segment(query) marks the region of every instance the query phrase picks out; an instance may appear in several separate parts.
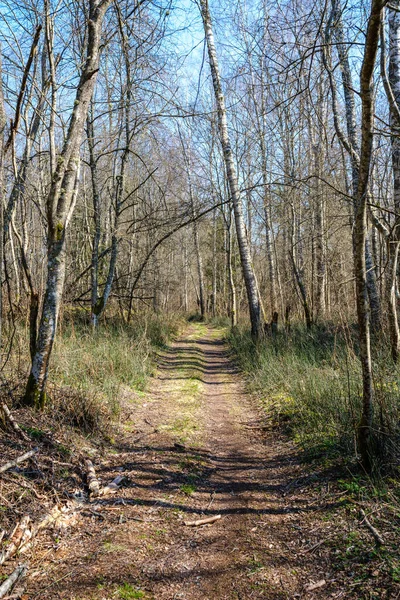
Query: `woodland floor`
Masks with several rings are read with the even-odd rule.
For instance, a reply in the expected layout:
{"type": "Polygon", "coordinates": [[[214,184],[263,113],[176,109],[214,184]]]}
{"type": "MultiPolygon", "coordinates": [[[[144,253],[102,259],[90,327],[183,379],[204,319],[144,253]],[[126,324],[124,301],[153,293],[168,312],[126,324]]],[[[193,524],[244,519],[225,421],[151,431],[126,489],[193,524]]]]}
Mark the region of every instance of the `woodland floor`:
{"type": "MultiPolygon", "coordinates": [[[[121,436],[110,449],[104,449],[92,458],[98,475],[104,484],[120,474],[125,476],[122,488],[115,496],[78,504],[78,520],[65,531],[42,534],[33,547],[24,599],[101,600],[140,598],[158,600],[184,599],[189,600],[323,598],[400,598],[400,586],[393,574],[393,564],[375,550],[371,534],[360,522],[357,507],[348,502],[348,492],[337,486],[338,473],[331,468],[305,464],[295,446],[278,432],[266,430],[255,399],[246,394],[243,381],[230,360],[220,331],[201,325],[190,325],[186,332],[161,355],[158,369],[146,393],[132,402],[127,398],[127,413],[121,436]],[[221,514],[221,519],[211,525],[188,527],[183,522],[221,514]]],[[[395,543],[389,514],[386,536],[395,543]]]]}

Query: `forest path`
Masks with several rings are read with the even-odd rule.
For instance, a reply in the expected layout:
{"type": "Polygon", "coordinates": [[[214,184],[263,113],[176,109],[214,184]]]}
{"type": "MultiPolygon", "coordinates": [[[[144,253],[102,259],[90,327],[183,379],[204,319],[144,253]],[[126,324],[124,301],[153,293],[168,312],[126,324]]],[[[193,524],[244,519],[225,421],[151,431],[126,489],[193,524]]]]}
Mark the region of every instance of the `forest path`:
{"type": "Polygon", "coordinates": [[[69,533],[68,544],[63,544],[46,568],[47,584],[39,578],[30,598],[95,599],[102,600],[140,598],[158,600],[286,599],[299,597],[318,598],[338,597],[329,583],[329,555],[323,549],[325,524],[314,496],[303,489],[307,478],[292,445],[275,434],[264,435],[255,401],[245,393],[243,381],[230,360],[220,331],[200,324],[192,326],[163,353],[148,392],[133,407],[131,416],[125,423],[126,436],[115,448],[115,453],[96,458],[96,471],[104,483],[119,475],[125,475],[125,483],[118,495],[94,501],[82,526],[69,533]],[[186,526],[184,522],[221,514],[221,519],[212,524],[195,527],[186,526]]]}

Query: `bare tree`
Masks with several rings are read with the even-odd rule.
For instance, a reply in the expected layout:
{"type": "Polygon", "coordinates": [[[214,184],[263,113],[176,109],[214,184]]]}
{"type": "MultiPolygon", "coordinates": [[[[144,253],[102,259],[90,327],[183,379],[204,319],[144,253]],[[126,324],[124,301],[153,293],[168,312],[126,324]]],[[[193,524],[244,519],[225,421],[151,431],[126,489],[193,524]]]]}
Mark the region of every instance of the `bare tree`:
{"type": "Polygon", "coordinates": [[[99,66],[102,23],[111,0],[90,0],[87,21],[87,39],[86,58],[77,87],[74,105],[65,141],[62,150],[57,158],[55,169],[46,202],[48,225],[47,270],[47,280],[35,352],[24,398],[24,404],[42,406],[46,400],[46,385],[50,358],[56,330],[65,272],[65,252],[66,232],[70,223],[75,206],[79,176],[80,148],[86,120],[99,66]]]}
{"type": "Polygon", "coordinates": [[[234,211],[237,237],[244,279],[246,287],[250,316],[252,335],[256,340],[261,334],[261,311],[259,294],[250,251],[242,209],[240,194],[228,129],[225,100],[222,88],[214,37],[211,19],[208,6],[208,0],[199,0],[199,4],[204,27],[214,91],[218,115],[218,123],[220,136],[224,157],[227,178],[234,211]]]}
{"type": "Polygon", "coordinates": [[[356,295],[360,348],[360,357],[362,369],[363,385],[363,410],[358,432],[359,436],[359,448],[364,466],[367,470],[371,470],[373,453],[372,446],[373,398],[374,398],[370,341],[370,330],[366,263],[365,254],[365,248],[367,225],[367,198],[370,181],[370,175],[374,127],[374,101],[373,78],[382,22],[384,2],[380,0],[372,0],[366,36],[362,66],[360,77],[360,92],[362,105],[360,158],[359,173],[354,229],[354,263],[356,282],[356,295]]]}

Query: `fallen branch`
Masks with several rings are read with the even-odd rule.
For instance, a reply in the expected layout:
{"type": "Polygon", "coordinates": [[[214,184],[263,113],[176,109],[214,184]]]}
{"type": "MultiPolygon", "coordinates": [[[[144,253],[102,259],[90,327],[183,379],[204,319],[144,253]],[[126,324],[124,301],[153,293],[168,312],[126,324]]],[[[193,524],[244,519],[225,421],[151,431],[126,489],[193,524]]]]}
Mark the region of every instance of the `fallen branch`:
{"type": "Polygon", "coordinates": [[[95,497],[99,496],[100,492],[100,486],[99,481],[97,478],[93,464],[89,459],[86,459],[85,463],[87,475],[87,481],[91,497],[95,497]]]}
{"type": "Polygon", "coordinates": [[[0,554],[0,565],[3,564],[17,553],[22,552],[28,548],[31,542],[41,530],[54,526],[60,529],[65,529],[76,523],[77,515],[74,504],[70,503],[61,507],[56,504],[49,513],[36,525],[32,524],[29,516],[24,516],[14,529],[8,541],[5,549],[0,554]]]}
{"type": "Polygon", "coordinates": [[[4,598],[7,593],[12,590],[12,589],[18,581],[26,575],[28,568],[26,564],[18,565],[11,575],[0,585],[0,598],[4,598]]]}
{"type": "Polygon", "coordinates": [[[32,537],[32,531],[30,527],[30,517],[26,515],[21,520],[16,526],[11,534],[7,548],[0,554],[0,565],[4,564],[6,561],[17,553],[17,551],[21,551],[28,543],[32,537]]]}
{"type": "Polygon", "coordinates": [[[193,521],[184,521],[184,525],[193,527],[197,526],[201,526],[201,525],[214,523],[216,521],[221,519],[221,515],[220,514],[212,517],[205,518],[193,521]]]}
{"type": "Polygon", "coordinates": [[[378,547],[384,545],[384,541],[382,537],[375,527],[374,527],[368,519],[363,509],[360,509],[360,514],[362,518],[362,521],[369,530],[373,536],[375,540],[375,542],[378,547]]]}
{"type": "Polygon", "coordinates": [[[306,585],[304,589],[309,592],[314,591],[323,587],[326,585],[326,579],[325,581],[324,579],[317,582],[306,585]]]}
{"type": "Polygon", "coordinates": [[[312,552],[325,543],[328,540],[323,540],[306,549],[301,553],[303,554],[307,554],[308,552],[312,552]]]}
{"type": "Polygon", "coordinates": [[[14,460],[7,463],[0,467],[0,473],[2,473],[8,470],[13,467],[17,466],[21,463],[27,460],[33,456],[38,452],[38,448],[34,448],[34,449],[18,457],[14,460]]]}
{"type": "Polygon", "coordinates": [[[6,403],[4,401],[0,406],[5,416],[9,422],[16,433],[26,441],[30,442],[30,439],[22,430],[14,418],[6,403]]]}
{"type": "Polygon", "coordinates": [[[105,496],[109,494],[115,493],[119,490],[120,484],[123,480],[125,476],[117,476],[113,481],[106,486],[100,490],[99,495],[101,496],[105,496]]]}
{"type": "Polygon", "coordinates": [[[12,475],[16,480],[19,486],[24,487],[22,488],[28,489],[34,494],[37,499],[42,500],[48,500],[47,496],[39,494],[33,485],[28,484],[28,482],[23,480],[23,475],[22,475],[18,473],[12,473],[12,475]]]}

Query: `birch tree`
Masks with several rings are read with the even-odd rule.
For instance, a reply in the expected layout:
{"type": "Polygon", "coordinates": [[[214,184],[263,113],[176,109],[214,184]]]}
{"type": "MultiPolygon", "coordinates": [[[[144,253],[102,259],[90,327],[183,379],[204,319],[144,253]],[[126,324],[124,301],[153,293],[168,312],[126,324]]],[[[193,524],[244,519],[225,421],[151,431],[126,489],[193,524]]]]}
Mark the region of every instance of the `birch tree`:
{"type": "Polygon", "coordinates": [[[363,390],[363,406],[362,415],[358,431],[360,452],[363,464],[367,470],[371,470],[373,453],[372,442],[373,402],[374,398],[371,356],[369,311],[368,300],[367,275],[365,248],[367,225],[367,200],[370,177],[374,127],[374,93],[373,78],[378,48],[384,3],[383,0],[372,0],[366,35],[363,59],[360,77],[360,93],[362,105],[360,158],[354,229],[354,265],[356,281],[356,300],[359,331],[360,353],[360,359],[362,368],[363,390]]]}
{"type": "MultiPolygon", "coordinates": [[[[323,45],[323,60],[329,76],[331,90],[332,108],[335,129],[339,139],[350,159],[351,169],[352,191],[354,201],[354,216],[357,210],[356,199],[358,192],[360,164],[360,147],[356,115],[356,107],[352,72],[348,56],[346,40],[344,36],[340,0],[332,0],[332,10],[326,28],[326,33],[323,45]],[[334,77],[331,56],[332,34],[336,42],[345,104],[346,133],[341,129],[336,85],[334,77]]],[[[365,257],[367,268],[367,288],[369,300],[372,327],[376,331],[380,331],[381,321],[381,309],[374,265],[368,236],[366,234],[365,243],[365,257]]],[[[367,189],[367,196],[371,190],[367,189]]]]}
{"type": "Polygon", "coordinates": [[[55,336],[65,273],[65,252],[66,234],[75,207],[79,177],[80,149],[91,98],[94,90],[97,73],[99,68],[101,36],[104,17],[111,0],[90,0],[86,25],[87,31],[86,57],[76,90],[75,100],[63,148],[58,156],[46,202],[48,225],[47,268],[47,281],[35,351],[23,402],[27,405],[43,406],[46,400],[46,387],[50,358],[55,336]]]}
{"type": "MultiPolygon", "coordinates": [[[[386,287],[386,293],[388,308],[388,317],[392,357],[394,362],[398,362],[400,349],[400,336],[397,309],[397,278],[400,237],[400,105],[400,3],[397,1],[389,7],[389,72],[387,81],[386,76],[386,70],[383,62],[382,67],[382,73],[389,103],[391,139],[391,153],[393,180],[393,205],[395,214],[394,221],[390,233],[387,237],[388,273],[386,287]]],[[[384,22],[381,29],[381,46],[382,60],[385,61],[384,22]]]]}
{"type": "Polygon", "coordinates": [[[3,219],[4,215],[3,211],[5,195],[4,166],[4,160],[5,156],[4,147],[5,142],[6,118],[2,80],[2,66],[1,53],[0,55],[0,356],[1,358],[2,342],[2,319],[3,297],[2,292],[3,272],[4,252],[3,219]]]}
{"type": "Polygon", "coordinates": [[[249,309],[252,335],[256,339],[260,337],[262,329],[261,324],[261,309],[257,283],[251,257],[250,248],[245,225],[237,176],[229,134],[225,98],[223,93],[216,49],[211,18],[208,4],[208,0],[198,0],[203,23],[208,52],[209,61],[218,116],[218,124],[221,144],[223,152],[227,179],[233,206],[238,244],[249,309]]]}

